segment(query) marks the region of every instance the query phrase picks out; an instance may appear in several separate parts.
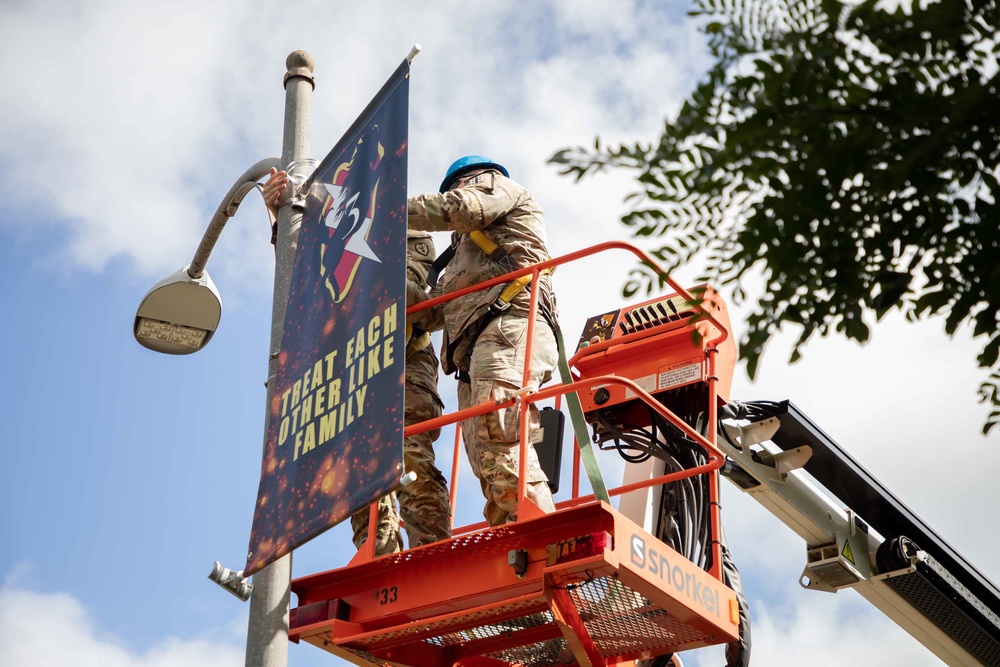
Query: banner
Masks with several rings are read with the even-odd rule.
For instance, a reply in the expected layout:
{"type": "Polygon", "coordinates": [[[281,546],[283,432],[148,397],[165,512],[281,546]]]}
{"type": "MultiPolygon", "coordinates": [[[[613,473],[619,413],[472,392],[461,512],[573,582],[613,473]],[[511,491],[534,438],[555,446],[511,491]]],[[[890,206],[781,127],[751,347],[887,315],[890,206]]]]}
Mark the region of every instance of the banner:
{"type": "Polygon", "coordinates": [[[306,183],[307,195],[291,282],[277,373],[269,416],[259,491],[244,574],[249,576],[398,487],[401,474],[404,415],[406,204],[409,63],[404,61],[306,183]]]}

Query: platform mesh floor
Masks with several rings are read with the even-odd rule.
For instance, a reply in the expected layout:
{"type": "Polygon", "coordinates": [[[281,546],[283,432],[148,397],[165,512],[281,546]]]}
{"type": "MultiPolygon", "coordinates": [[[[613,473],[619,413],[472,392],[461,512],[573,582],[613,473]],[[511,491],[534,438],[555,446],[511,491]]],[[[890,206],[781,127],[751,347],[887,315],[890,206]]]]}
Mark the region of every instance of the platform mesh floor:
{"type": "MultiPolygon", "coordinates": [[[[705,635],[663,610],[613,577],[603,577],[566,587],[568,592],[600,655],[605,658],[620,656],[634,656],[646,651],[653,655],[663,654],[678,646],[704,640],[705,635]]],[[[537,612],[540,600],[532,600],[481,611],[406,630],[390,632],[344,647],[380,667],[388,664],[365,651],[369,647],[405,642],[407,635],[412,635],[415,641],[442,648],[463,646],[500,637],[509,637],[515,645],[518,632],[555,623],[550,611],[537,612]],[[533,612],[517,617],[517,611],[531,608],[533,612]]],[[[560,637],[549,640],[509,646],[482,655],[517,667],[570,666],[578,664],[566,640],[560,637]]]]}
{"type": "Polygon", "coordinates": [[[584,624],[601,655],[606,658],[623,655],[634,655],[644,650],[661,655],[665,649],[705,639],[704,634],[663,610],[640,594],[622,584],[615,577],[602,577],[573,587],[569,592],[584,624]]]}

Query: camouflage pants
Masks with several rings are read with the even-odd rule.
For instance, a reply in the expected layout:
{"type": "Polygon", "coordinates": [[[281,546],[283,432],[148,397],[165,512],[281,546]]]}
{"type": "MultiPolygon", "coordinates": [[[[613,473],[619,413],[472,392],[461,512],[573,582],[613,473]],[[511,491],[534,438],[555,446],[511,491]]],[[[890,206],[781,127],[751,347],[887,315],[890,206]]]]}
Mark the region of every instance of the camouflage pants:
{"type": "MultiPolygon", "coordinates": [[[[435,464],[433,445],[440,433],[439,429],[407,437],[404,442],[403,460],[405,471],[417,473],[416,481],[379,500],[375,553],[381,555],[402,551],[403,544],[399,526],[400,515],[406,528],[409,549],[451,537],[451,520],[450,501],[445,479],[435,464]],[[396,500],[400,508],[397,515],[396,500]]],[[[443,407],[437,391],[438,361],[431,346],[409,356],[406,363],[404,413],[405,424],[409,425],[441,416],[443,407]]],[[[359,550],[368,537],[369,507],[352,516],[353,542],[359,550]]]]}
{"type": "MultiPolygon", "coordinates": [[[[491,526],[501,525],[517,519],[517,492],[518,482],[521,405],[517,404],[462,422],[462,433],[468,458],[486,499],[484,515],[491,526]]],[[[493,320],[476,340],[468,370],[470,383],[460,382],[458,386],[458,408],[463,409],[488,401],[502,402],[522,388],[528,320],[524,316],[505,314],[493,320]]],[[[527,446],[527,496],[544,511],[550,512],[555,510],[546,475],[540,468],[530,437],[539,427],[538,408],[532,403],[529,414],[529,442],[527,446]]],[[[543,321],[539,320],[534,329],[531,384],[536,389],[550,378],[557,361],[557,349],[553,333],[543,321]]]]}

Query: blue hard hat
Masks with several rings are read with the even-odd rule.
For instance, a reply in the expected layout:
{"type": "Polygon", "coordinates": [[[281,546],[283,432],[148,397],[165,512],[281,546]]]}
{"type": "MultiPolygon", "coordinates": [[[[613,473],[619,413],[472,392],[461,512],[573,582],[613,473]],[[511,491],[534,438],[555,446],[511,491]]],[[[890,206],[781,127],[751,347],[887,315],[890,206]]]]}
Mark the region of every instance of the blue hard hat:
{"type": "Polygon", "coordinates": [[[447,191],[452,183],[459,178],[465,173],[474,169],[491,168],[499,171],[506,177],[510,177],[506,168],[487,157],[479,155],[470,155],[458,159],[451,164],[441,184],[439,192],[443,193],[447,191]]]}

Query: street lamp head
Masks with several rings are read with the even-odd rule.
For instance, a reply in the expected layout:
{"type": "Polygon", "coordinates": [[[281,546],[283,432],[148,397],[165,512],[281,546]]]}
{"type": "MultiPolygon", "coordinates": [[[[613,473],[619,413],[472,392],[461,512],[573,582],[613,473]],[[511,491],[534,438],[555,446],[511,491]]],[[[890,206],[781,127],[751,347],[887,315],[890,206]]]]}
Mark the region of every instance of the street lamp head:
{"type": "Polygon", "coordinates": [[[218,291],[207,272],[196,278],[191,277],[186,267],[157,283],[145,296],[137,311],[134,326],[135,339],[143,346],[158,352],[170,354],[189,354],[197,351],[206,345],[216,330],[221,317],[221,299],[218,291]]]}

